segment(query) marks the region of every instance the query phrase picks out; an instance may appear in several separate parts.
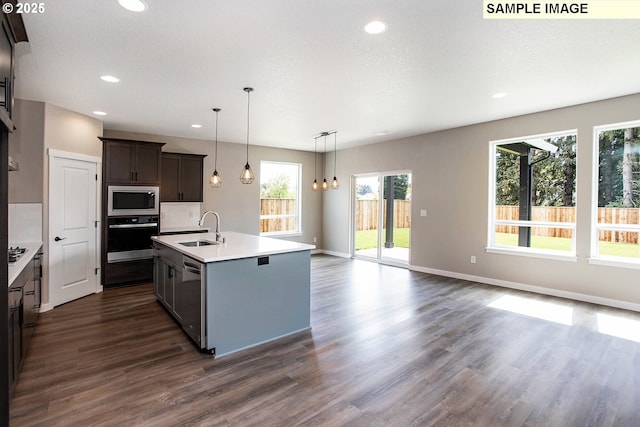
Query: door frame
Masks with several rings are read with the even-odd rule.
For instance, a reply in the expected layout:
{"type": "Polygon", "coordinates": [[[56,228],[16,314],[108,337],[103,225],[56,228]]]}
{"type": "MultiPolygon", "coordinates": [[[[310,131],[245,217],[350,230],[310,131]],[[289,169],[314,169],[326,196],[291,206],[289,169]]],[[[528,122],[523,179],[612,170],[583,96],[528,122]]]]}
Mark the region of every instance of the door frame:
{"type": "MultiPolygon", "coordinates": [[[[43,256],[43,269],[46,265],[47,273],[43,278],[47,284],[47,292],[48,302],[41,307],[41,312],[48,311],[54,308],[51,296],[52,295],[51,286],[49,279],[50,275],[48,271],[50,265],[49,260],[52,244],[50,237],[50,221],[53,205],[51,202],[53,200],[51,180],[52,169],[51,165],[53,158],[81,161],[95,164],[97,178],[95,182],[96,188],[96,217],[97,225],[95,228],[95,240],[96,244],[95,259],[95,267],[100,271],[102,270],[100,253],[101,243],[102,215],[102,159],[99,157],[83,154],[49,148],[47,151],[48,159],[48,190],[46,235],[44,236],[46,249],[43,256]]],[[[104,291],[99,273],[97,280],[95,294],[104,291]]]]}
{"type": "MultiPolygon", "coordinates": [[[[405,268],[410,268],[411,264],[411,235],[409,241],[409,252],[407,262],[398,262],[388,258],[383,258],[381,247],[382,243],[383,215],[379,215],[382,209],[383,198],[382,200],[384,182],[383,178],[386,176],[407,174],[412,176],[412,170],[408,169],[395,170],[378,172],[360,173],[352,174],[350,179],[351,185],[351,206],[350,211],[351,217],[350,232],[351,236],[350,241],[351,257],[358,259],[405,268]],[[375,258],[356,254],[356,206],[357,194],[355,190],[356,178],[378,177],[379,181],[379,188],[378,207],[379,211],[378,220],[378,240],[377,255],[375,258]]],[[[411,179],[411,189],[413,194],[413,179],[411,179]]]]}

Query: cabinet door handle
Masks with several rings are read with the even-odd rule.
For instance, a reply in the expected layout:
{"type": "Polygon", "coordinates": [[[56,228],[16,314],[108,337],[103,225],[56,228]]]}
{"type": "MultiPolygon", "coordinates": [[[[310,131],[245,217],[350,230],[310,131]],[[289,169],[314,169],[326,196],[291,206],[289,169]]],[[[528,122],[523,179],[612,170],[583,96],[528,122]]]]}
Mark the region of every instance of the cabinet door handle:
{"type": "Polygon", "coordinates": [[[134,181],[134,172],[132,171],[130,171],[130,180],[133,181],[134,181]]]}
{"type": "Polygon", "coordinates": [[[136,170],[135,175],[135,180],[137,183],[138,179],[138,173],[136,170]]]}

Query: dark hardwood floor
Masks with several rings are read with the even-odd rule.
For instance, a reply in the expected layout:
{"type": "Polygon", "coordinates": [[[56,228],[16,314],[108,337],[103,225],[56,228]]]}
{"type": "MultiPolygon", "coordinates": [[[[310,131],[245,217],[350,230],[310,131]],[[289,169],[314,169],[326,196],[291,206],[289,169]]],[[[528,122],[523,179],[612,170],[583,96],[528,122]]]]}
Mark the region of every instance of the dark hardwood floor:
{"type": "Polygon", "coordinates": [[[254,425],[267,426],[322,425],[386,426],[395,425],[480,426],[640,426],[640,343],[598,332],[603,316],[629,324],[639,332],[640,314],[621,310],[504,289],[364,262],[316,255],[312,259],[312,330],[218,359],[199,352],[155,300],[150,285],[109,290],[62,306],[41,315],[11,405],[11,426],[117,426],[254,425]],[[503,296],[530,299],[529,310],[541,303],[559,305],[568,313],[570,326],[487,306],[503,296]]]}

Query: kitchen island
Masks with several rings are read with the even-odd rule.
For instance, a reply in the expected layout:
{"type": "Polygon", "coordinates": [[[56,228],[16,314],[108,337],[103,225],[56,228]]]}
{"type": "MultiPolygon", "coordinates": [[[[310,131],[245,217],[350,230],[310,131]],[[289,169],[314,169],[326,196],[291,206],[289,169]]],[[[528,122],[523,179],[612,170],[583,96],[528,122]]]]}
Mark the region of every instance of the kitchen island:
{"type": "Polygon", "coordinates": [[[219,356],[257,345],[310,328],[310,252],[315,246],[301,243],[226,231],[222,235],[225,243],[216,241],[216,233],[200,233],[160,236],[152,237],[154,249],[154,291],[158,299],[200,348],[219,356]]]}

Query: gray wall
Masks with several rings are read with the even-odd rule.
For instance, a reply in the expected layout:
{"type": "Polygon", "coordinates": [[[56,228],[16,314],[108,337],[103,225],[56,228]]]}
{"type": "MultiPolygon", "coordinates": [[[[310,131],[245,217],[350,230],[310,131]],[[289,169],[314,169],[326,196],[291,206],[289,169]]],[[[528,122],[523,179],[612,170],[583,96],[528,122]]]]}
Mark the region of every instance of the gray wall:
{"type": "Polygon", "coordinates": [[[9,187],[9,203],[43,203],[43,175],[45,108],[45,104],[41,102],[29,101],[15,99],[14,116],[16,131],[9,136],[9,153],[19,164],[19,170],[9,173],[8,183],[9,187]]]}
{"type": "MultiPolygon", "coordinates": [[[[282,238],[289,240],[312,244],[314,237],[317,237],[316,247],[322,247],[322,194],[311,191],[310,185],[313,180],[313,166],[314,156],[313,152],[271,148],[251,145],[249,151],[249,162],[257,179],[250,185],[244,185],[239,181],[240,173],[246,161],[246,145],[238,143],[218,142],[218,172],[222,175],[223,181],[222,186],[214,189],[209,186],[209,179],[214,167],[214,141],[116,131],[104,129],[104,137],[121,138],[166,143],[162,151],[201,154],[207,154],[204,163],[204,200],[201,211],[214,210],[220,213],[222,230],[254,234],[259,234],[260,186],[259,182],[260,161],[276,161],[301,163],[303,176],[302,199],[302,236],[287,236],[282,238]]],[[[209,217],[206,224],[213,225],[209,217]]]]}
{"type": "MultiPolygon", "coordinates": [[[[589,264],[593,146],[593,126],[640,119],[640,94],[470,126],[384,143],[353,148],[338,151],[338,175],[343,184],[339,191],[330,191],[324,195],[323,216],[323,249],[344,254],[350,253],[351,205],[349,178],[353,174],[402,170],[413,170],[412,197],[411,264],[418,269],[432,269],[454,274],[486,278],[488,282],[503,281],[546,288],[556,294],[567,292],[640,304],[639,270],[589,264]],[[577,262],[572,262],[488,253],[484,251],[487,241],[489,141],[571,129],[578,129],[577,204],[577,262]],[[427,209],[427,217],[419,217],[420,209],[427,209]],[[477,264],[470,264],[470,255],[477,256],[477,264]]],[[[333,162],[333,154],[328,154],[326,162],[333,162]]]]}

